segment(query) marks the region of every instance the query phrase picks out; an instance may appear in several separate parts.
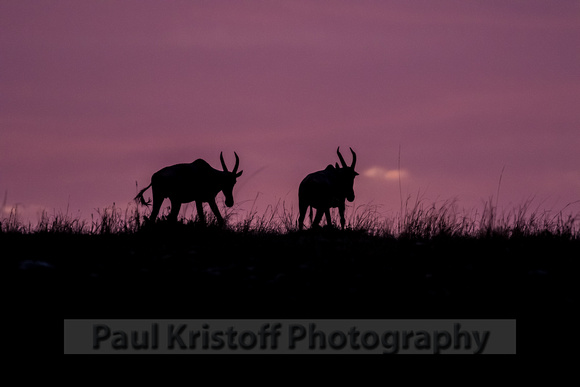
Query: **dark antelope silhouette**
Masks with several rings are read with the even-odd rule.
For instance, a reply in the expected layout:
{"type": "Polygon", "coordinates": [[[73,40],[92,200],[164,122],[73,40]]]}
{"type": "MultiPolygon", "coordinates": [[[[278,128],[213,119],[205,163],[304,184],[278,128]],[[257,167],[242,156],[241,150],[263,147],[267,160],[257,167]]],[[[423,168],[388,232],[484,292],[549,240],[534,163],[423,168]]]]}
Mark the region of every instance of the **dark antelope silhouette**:
{"type": "Polygon", "coordinates": [[[151,180],[151,184],[139,192],[135,198],[138,203],[149,206],[151,201],[144,201],[143,194],[148,188],[152,186],[153,198],[153,207],[150,220],[155,221],[165,197],[171,200],[171,211],[168,219],[175,221],[177,217],[182,203],[196,202],[197,213],[201,222],[205,223],[202,203],[207,201],[219,224],[223,226],[223,219],[214,200],[216,196],[221,190],[225,197],[225,203],[227,207],[232,207],[234,203],[233,196],[233,189],[237,178],[241,176],[243,171],[237,172],[239,164],[239,156],[234,152],[236,160],[233,170],[229,172],[224,161],[222,152],[220,158],[223,171],[212,168],[204,159],[198,159],[189,164],[178,164],[166,167],[153,174],[151,180]]]}
{"type": "Polygon", "coordinates": [[[349,167],[345,162],[338,148],[337,152],[342,168],[336,162],[336,166],[328,165],[324,170],[315,172],[308,175],[303,179],[299,187],[299,229],[302,230],[304,220],[308,207],[310,207],[310,216],[312,223],[312,227],[317,227],[321,220],[323,214],[325,214],[327,225],[331,225],[330,208],[338,207],[339,211],[341,227],[344,228],[345,224],[345,219],[344,215],[345,207],[345,199],[350,202],[354,201],[355,196],[353,187],[354,183],[354,178],[359,174],[354,170],[356,163],[356,153],[350,148],[352,155],[352,163],[349,167]],[[312,208],[316,208],[316,216],[312,222],[312,208]]]}

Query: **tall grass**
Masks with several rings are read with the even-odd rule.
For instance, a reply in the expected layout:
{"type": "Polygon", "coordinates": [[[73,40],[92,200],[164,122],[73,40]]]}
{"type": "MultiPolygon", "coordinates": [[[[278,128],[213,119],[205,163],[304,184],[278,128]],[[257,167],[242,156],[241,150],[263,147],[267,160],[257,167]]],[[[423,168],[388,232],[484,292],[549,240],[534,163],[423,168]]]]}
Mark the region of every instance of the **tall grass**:
{"type": "Polygon", "coordinates": [[[129,206],[124,210],[119,208],[115,204],[104,209],[96,209],[96,214],[91,214],[90,221],[79,216],[75,217],[67,212],[57,212],[55,211],[51,214],[45,210],[40,213],[38,222],[34,225],[30,222],[24,223],[19,216],[17,207],[12,208],[8,216],[0,219],[0,233],[58,233],[81,234],[107,234],[130,233],[139,231],[143,225],[143,215],[136,206],[129,206]]]}
{"type": "Polygon", "coordinates": [[[532,211],[531,208],[533,201],[531,198],[516,208],[501,213],[491,197],[488,201],[483,202],[483,211],[459,209],[457,200],[448,200],[426,206],[418,199],[411,207],[409,197],[397,219],[394,223],[396,227],[395,235],[405,237],[431,238],[437,236],[464,237],[487,237],[496,236],[507,237],[545,235],[551,235],[574,238],[579,238],[579,229],[580,213],[564,215],[564,209],[578,202],[568,204],[565,208],[555,213],[546,210],[540,211],[539,207],[532,211]]]}
{"type": "MultiPolygon", "coordinates": [[[[530,236],[549,235],[574,239],[580,237],[580,212],[573,214],[566,210],[580,202],[571,203],[560,211],[553,212],[532,207],[532,199],[513,209],[500,212],[492,198],[484,202],[481,210],[459,208],[458,201],[454,199],[427,204],[419,196],[413,200],[410,196],[402,204],[400,211],[390,216],[382,215],[380,206],[372,204],[352,205],[347,207],[346,229],[380,237],[411,238],[429,239],[436,237],[473,237],[477,238],[530,236]]],[[[95,210],[88,221],[74,216],[67,211],[63,213],[42,211],[37,224],[25,223],[21,221],[16,207],[0,220],[0,233],[63,233],[86,234],[121,234],[136,233],[152,225],[148,220],[150,210],[140,208],[130,203],[124,210],[114,204],[110,207],[95,210]]],[[[297,232],[297,211],[282,200],[259,211],[256,196],[249,210],[243,211],[239,204],[229,209],[221,206],[226,224],[225,228],[234,232],[261,234],[265,233],[278,234],[297,232]]],[[[189,217],[180,217],[178,223],[187,226],[201,226],[197,214],[189,217]]],[[[217,227],[217,223],[211,211],[206,211],[207,226],[217,227]]],[[[338,212],[334,208],[331,213],[333,221],[331,227],[338,228],[338,212]]],[[[161,214],[157,223],[167,223],[168,206],[161,214]]],[[[305,229],[310,227],[308,216],[305,229]]]]}
{"type": "Polygon", "coordinates": [[[411,197],[408,197],[402,211],[398,216],[396,223],[396,234],[403,237],[412,237],[429,238],[437,235],[454,236],[462,236],[475,234],[477,229],[475,217],[458,210],[456,200],[450,200],[444,201],[440,204],[436,203],[426,206],[420,199],[416,199],[413,205],[409,205],[411,197]]]}
{"type": "Polygon", "coordinates": [[[245,233],[273,233],[278,234],[291,232],[297,230],[297,216],[295,216],[293,206],[287,207],[285,201],[279,200],[273,205],[269,204],[265,209],[260,212],[257,207],[257,203],[259,195],[257,195],[248,211],[244,213],[236,208],[230,211],[226,211],[225,219],[228,223],[229,227],[235,231],[245,233]]]}

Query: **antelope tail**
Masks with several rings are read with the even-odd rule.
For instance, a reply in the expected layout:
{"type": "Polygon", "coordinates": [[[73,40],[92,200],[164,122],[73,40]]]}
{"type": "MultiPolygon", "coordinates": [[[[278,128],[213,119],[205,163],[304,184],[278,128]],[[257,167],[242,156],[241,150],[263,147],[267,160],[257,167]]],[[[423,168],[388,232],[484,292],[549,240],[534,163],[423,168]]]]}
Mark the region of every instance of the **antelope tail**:
{"type": "Polygon", "coordinates": [[[151,187],[152,184],[150,184],[150,185],[143,189],[138,193],[134,199],[137,203],[145,206],[149,206],[151,202],[151,200],[145,201],[144,197],[143,196],[144,192],[151,187]]]}

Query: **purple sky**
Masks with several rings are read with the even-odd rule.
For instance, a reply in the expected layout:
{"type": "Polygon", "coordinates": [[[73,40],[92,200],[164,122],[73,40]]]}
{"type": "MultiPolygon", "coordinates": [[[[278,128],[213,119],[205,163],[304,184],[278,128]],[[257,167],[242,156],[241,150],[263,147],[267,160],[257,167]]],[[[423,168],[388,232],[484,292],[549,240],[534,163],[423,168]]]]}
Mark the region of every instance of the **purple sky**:
{"type": "MultiPolygon", "coordinates": [[[[456,198],[460,207],[476,208],[495,193],[504,166],[498,205],[510,209],[535,196],[535,204],[555,212],[580,198],[580,1],[572,1],[258,1],[0,1],[0,195],[8,194],[4,213],[17,204],[20,213],[35,220],[41,208],[89,217],[92,210],[116,204],[124,209],[136,193],[135,180],[142,187],[148,185],[151,174],[164,166],[203,158],[217,169],[220,150],[231,167],[238,152],[244,172],[233,193],[241,212],[249,209],[258,192],[260,209],[281,200],[297,208],[297,187],[304,176],[338,160],[335,151],[339,145],[349,163],[351,146],[357,153],[356,204],[378,203],[387,217],[399,210],[398,152],[401,148],[401,188],[403,197],[421,192],[426,203],[456,198]]],[[[579,212],[579,204],[567,208],[579,212]]]]}

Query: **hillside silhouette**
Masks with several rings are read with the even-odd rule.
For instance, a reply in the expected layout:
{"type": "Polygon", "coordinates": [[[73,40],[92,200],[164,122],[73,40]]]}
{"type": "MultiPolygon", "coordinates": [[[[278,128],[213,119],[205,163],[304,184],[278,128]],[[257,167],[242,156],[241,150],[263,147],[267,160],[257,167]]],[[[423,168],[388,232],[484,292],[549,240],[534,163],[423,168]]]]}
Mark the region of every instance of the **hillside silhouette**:
{"type": "MultiPolygon", "coordinates": [[[[2,264],[12,283],[9,303],[19,315],[41,320],[55,315],[67,318],[354,318],[446,318],[516,318],[522,333],[556,326],[572,317],[578,303],[576,280],[580,242],[573,220],[540,227],[530,222],[480,230],[473,233],[467,224],[464,229],[426,210],[406,215],[399,234],[369,228],[371,215],[364,212],[343,230],[331,227],[300,231],[295,228],[282,231],[281,220],[270,224],[258,217],[249,222],[221,227],[215,221],[205,224],[195,220],[174,222],[163,219],[155,224],[145,222],[137,210],[127,218],[117,211],[102,211],[102,217],[89,226],[75,219],[47,218],[35,228],[21,226],[13,219],[3,219],[0,243],[5,253],[2,264]]],[[[534,343],[527,350],[547,349],[548,342],[534,343]]]]}

